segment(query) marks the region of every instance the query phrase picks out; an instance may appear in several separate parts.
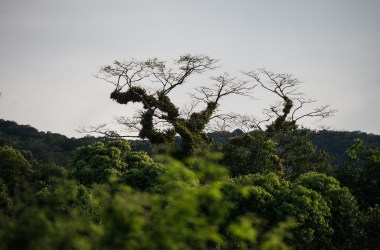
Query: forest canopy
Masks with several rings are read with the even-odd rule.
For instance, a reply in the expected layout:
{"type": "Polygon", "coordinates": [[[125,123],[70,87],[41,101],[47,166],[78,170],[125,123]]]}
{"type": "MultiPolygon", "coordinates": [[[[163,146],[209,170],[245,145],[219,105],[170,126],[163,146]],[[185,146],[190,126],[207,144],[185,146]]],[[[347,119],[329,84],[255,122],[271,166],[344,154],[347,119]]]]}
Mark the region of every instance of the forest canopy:
{"type": "Polygon", "coordinates": [[[102,125],[82,130],[100,133],[103,137],[68,138],[58,134],[40,132],[29,126],[0,119],[0,249],[380,249],[380,137],[357,132],[311,131],[301,125],[300,120],[306,117],[321,119],[330,117],[336,111],[325,105],[306,111],[302,107],[315,102],[297,93],[301,81],[288,74],[278,74],[263,69],[242,73],[242,80],[226,73],[210,78],[211,84],[197,88],[192,96],[195,105],[184,113],[171,99],[172,90],[188,83],[193,75],[202,74],[215,68],[218,61],[207,56],[184,55],[175,60],[171,66],[157,59],[117,61],[102,68],[98,77],[115,86],[109,97],[121,105],[140,104],[142,108],[136,116],[120,118],[119,122],[138,133],[139,140],[126,140],[122,135],[102,125]],[[262,119],[236,114],[222,114],[218,108],[223,98],[229,95],[247,96],[254,93],[255,88],[261,88],[279,98],[279,102],[265,109],[262,119]],[[214,121],[220,130],[210,131],[206,128],[214,121]],[[232,132],[227,129],[235,126],[240,127],[232,132]]]}

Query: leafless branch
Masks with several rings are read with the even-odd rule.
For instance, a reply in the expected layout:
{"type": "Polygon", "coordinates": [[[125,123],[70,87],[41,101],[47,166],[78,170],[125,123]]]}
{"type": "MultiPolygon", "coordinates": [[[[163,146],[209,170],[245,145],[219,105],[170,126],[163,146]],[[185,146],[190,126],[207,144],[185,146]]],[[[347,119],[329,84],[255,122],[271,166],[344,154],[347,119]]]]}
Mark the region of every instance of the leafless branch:
{"type": "Polygon", "coordinates": [[[216,64],[219,60],[211,58],[210,57],[201,55],[199,56],[192,56],[188,54],[183,56],[182,56],[177,60],[175,62],[179,69],[179,73],[172,73],[171,76],[172,80],[167,88],[164,88],[163,93],[167,94],[173,89],[177,86],[183,84],[188,77],[193,73],[201,74],[207,70],[212,70],[217,68],[216,64]]]}
{"type": "Polygon", "coordinates": [[[327,105],[316,108],[309,112],[298,115],[306,104],[314,103],[316,101],[312,99],[305,99],[301,97],[304,94],[297,92],[299,87],[302,82],[294,77],[290,74],[280,74],[271,72],[264,69],[260,69],[256,71],[242,72],[251,78],[264,89],[275,94],[283,100],[280,101],[264,110],[264,113],[267,117],[265,121],[272,122],[272,118],[281,119],[295,122],[307,117],[318,118],[323,119],[332,116],[337,110],[332,109],[327,105]]]}
{"type": "Polygon", "coordinates": [[[143,62],[133,59],[130,61],[121,62],[119,61],[114,61],[113,66],[109,65],[102,67],[96,77],[100,79],[104,80],[114,85],[116,90],[118,91],[122,90],[125,86],[131,87],[145,78],[149,77],[149,73],[146,66],[143,62]]]}
{"type": "Polygon", "coordinates": [[[226,72],[222,75],[217,77],[213,77],[210,79],[214,80],[214,84],[210,87],[204,86],[196,89],[197,93],[192,96],[195,100],[201,101],[205,101],[208,103],[213,102],[217,103],[222,97],[233,94],[244,96],[251,96],[253,90],[255,86],[249,85],[249,82],[238,79],[234,77],[230,77],[226,72]]]}
{"type": "Polygon", "coordinates": [[[211,118],[210,123],[207,130],[208,132],[221,131],[228,131],[230,132],[234,130],[239,129],[246,133],[256,129],[263,131],[262,123],[268,122],[272,117],[268,117],[261,120],[253,116],[248,115],[244,115],[236,113],[230,113],[228,114],[221,114],[215,115],[211,118]]]}
{"type": "Polygon", "coordinates": [[[137,115],[135,115],[131,117],[124,116],[120,116],[116,117],[115,118],[116,123],[123,126],[123,130],[128,133],[135,133],[140,131],[141,130],[141,126],[140,122],[141,116],[137,115]]]}
{"type": "Polygon", "coordinates": [[[314,109],[313,110],[313,111],[305,113],[294,119],[296,121],[306,117],[316,117],[321,119],[317,120],[318,121],[319,121],[324,118],[327,118],[333,116],[336,112],[336,110],[330,108],[330,105],[326,105],[318,107],[314,109]]]}
{"type": "Polygon", "coordinates": [[[107,129],[108,124],[99,124],[101,125],[85,127],[81,127],[75,131],[79,132],[77,133],[92,134],[99,134],[105,137],[110,138],[135,138],[139,136],[135,135],[121,135],[115,131],[108,128],[107,129]]]}
{"type": "Polygon", "coordinates": [[[198,107],[199,107],[200,101],[198,100],[193,99],[190,103],[186,104],[180,111],[181,117],[183,117],[188,120],[190,118],[191,114],[195,112],[198,107]]]}
{"type": "Polygon", "coordinates": [[[214,131],[223,132],[229,132],[234,128],[234,124],[235,114],[231,114],[218,114],[211,117],[209,124],[207,124],[207,132],[216,132],[214,131]]]}
{"type": "Polygon", "coordinates": [[[268,71],[265,69],[259,69],[256,71],[242,72],[246,75],[254,79],[260,86],[269,91],[277,95],[282,98],[286,96],[298,96],[303,94],[297,92],[299,85],[303,82],[293,77],[293,75],[284,73],[279,74],[268,71]]]}

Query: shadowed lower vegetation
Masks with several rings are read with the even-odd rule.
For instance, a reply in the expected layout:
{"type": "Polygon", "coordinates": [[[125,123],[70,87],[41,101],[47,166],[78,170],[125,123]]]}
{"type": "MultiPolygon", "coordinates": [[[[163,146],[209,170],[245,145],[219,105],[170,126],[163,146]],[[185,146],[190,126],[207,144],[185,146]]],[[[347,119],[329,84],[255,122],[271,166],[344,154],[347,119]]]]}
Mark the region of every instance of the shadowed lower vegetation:
{"type": "Polygon", "coordinates": [[[152,158],[143,151],[133,151],[128,141],[101,141],[77,148],[74,153],[66,156],[70,159],[66,165],[58,165],[48,161],[36,160],[30,152],[18,150],[11,146],[0,146],[0,249],[375,249],[379,247],[379,160],[380,150],[365,146],[359,139],[347,151],[346,160],[338,165],[334,165],[310,142],[296,138],[306,136],[301,132],[289,135],[293,139],[287,151],[286,157],[281,156],[285,148],[278,148],[279,141],[269,140],[258,133],[252,133],[233,138],[225,143],[205,148],[194,156],[177,160],[163,155],[152,158]],[[302,152],[301,157],[296,152],[302,152]]]}

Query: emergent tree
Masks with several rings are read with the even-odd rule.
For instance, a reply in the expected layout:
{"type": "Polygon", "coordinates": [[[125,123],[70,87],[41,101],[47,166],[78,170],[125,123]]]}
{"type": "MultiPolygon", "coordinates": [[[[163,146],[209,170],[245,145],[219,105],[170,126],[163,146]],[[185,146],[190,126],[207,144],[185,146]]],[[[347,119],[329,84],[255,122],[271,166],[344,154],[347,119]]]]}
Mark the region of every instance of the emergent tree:
{"type": "Polygon", "coordinates": [[[264,115],[267,117],[259,121],[255,119],[251,120],[252,127],[263,131],[263,125],[266,125],[266,131],[270,137],[280,133],[286,133],[298,128],[298,121],[304,118],[312,118],[321,119],[330,117],[337,111],[330,108],[330,105],[324,105],[305,112],[304,107],[308,104],[316,102],[314,99],[304,99],[302,93],[298,92],[299,85],[302,83],[299,79],[295,78],[290,74],[284,73],[275,73],[262,69],[254,71],[244,72],[244,74],[248,76],[264,89],[278,96],[281,100],[275,104],[264,110],[264,115]]]}
{"type": "Polygon", "coordinates": [[[111,83],[116,87],[111,94],[110,98],[121,104],[138,103],[142,104],[142,109],[138,115],[131,118],[122,118],[121,122],[129,128],[138,130],[138,136],[143,139],[149,139],[154,145],[168,142],[175,143],[175,136],[180,136],[182,144],[181,152],[186,155],[192,154],[202,143],[209,141],[204,131],[206,126],[216,113],[220,100],[224,97],[231,94],[248,95],[254,86],[247,81],[243,81],[225,74],[211,78],[213,85],[197,88],[196,93],[192,95],[194,102],[205,105],[200,109],[191,109],[187,115],[181,114],[178,106],[173,103],[169,95],[172,91],[188,82],[190,76],[203,73],[215,69],[218,61],[207,56],[200,56],[184,55],[175,60],[172,67],[157,59],[151,59],[144,61],[133,60],[125,62],[115,61],[113,65],[109,65],[101,68],[99,78],[111,83]]]}
{"type": "Polygon", "coordinates": [[[308,109],[306,105],[316,102],[311,99],[305,99],[302,94],[298,92],[298,88],[301,82],[290,74],[280,74],[271,72],[264,69],[260,69],[255,71],[243,72],[255,84],[278,97],[280,101],[264,110],[264,118],[260,119],[254,117],[235,114],[222,117],[227,121],[232,122],[232,126],[237,127],[246,132],[250,132],[248,137],[247,135],[241,138],[235,138],[224,146],[224,162],[230,169],[233,175],[238,175],[252,173],[273,171],[273,166],[289,178],[294,178],[302,173],[310,171],[315,171],[327,173],[329,170],[329,162],[326,154],[317,149],[312,143],[308,131],[299,127],[299,120],[306,118],[310,118],[321,119],[329,117],[334,114],[335,110],[331,109],[329,105],[308,109]],[[263,158],[264,161],[260,161],[262,155],[271,155],[272,156],[263,158]],[[240,161],[233,160],[239,154],[240,161]],[[273,160],[273,163],[268,162],[269,158],[273,160]]]}

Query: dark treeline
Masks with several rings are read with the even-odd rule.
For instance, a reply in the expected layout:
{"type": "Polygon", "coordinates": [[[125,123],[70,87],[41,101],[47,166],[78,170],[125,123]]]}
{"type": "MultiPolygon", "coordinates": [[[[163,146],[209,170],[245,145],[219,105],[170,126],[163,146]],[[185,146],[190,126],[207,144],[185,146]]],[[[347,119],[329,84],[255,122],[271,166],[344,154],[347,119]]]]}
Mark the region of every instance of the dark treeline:
{"type": "Polygon", "coordinates": [[[299,129],[268,139],[263,132],[255,131],[245,134],[240,131],[208,134],[214,142],[205,146],[195,155],[177,160],[167,155],[157,155],[158,150],[146,141],[132,141],[87,137],[76,139],[53,133],[40,132],[32,127],[9,121],[0,120],[0,249],[378,249],[380,245],[380,206],[380,163],[379,136],[357,132],[313,131],[299,129]]]}
{"type": "MultiPolygon", "coordinates": [[[[69,138],[61,134],[48,132],[41,132],[34,128],[28,125],[20,125],[13,121],[9,121],[0,119],[0,146],[9,145],[21,151],[30,151],[36,159],[45,162],[55,163],[59,165],[64,165],[68,163],[76,148],[83,146],[92,144],[96,142],[104,142],[108,138],[100,137],[87,136],[80,138],[69,138]]],[[[375,148],[380,148],[380,135],[370,134],[358,131],[351,132],[347,131],[325,131],[309,131],[311,141],[320,149],[325,151],[332,156],[334,162],[347,160],[346,150],[352,145],[356,139],[362,140],[365,146],[375,148]]],[[[221,144],[235,136],[241,136],[244,134],[240,129],[233,132],[217,132],[209,133],[208,136],[213,142],[221,144]]],[[[132,150],[147,152],[150,156],[155,152],[155,148],[148,140],[130,140],[132,150]]]]}
{"type": "MultiPolygon", "coordinates": [[[[0,119],[0,146],[8,145],[22,151],[28,151],[32,153],[34,158],[40,161],[48,163],[54,163],[60,165],[67,165],[73,155],[76,148],[83,146],[92,144],[96,142],[103,142],[107,140],[107,138],[103,138],[88,136],[80,138],[69,138],[61,134],[48,132],[41,132],[34,128],[28,125],[20,125],[13,121],[9,121],[0,119]]],[[[148,152],[153,152],[152,145],[147,141],[137,140],[131,142],[132,149],[137,151],[142,150],[148,152]]]]}

